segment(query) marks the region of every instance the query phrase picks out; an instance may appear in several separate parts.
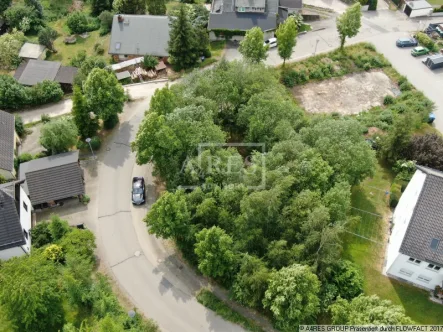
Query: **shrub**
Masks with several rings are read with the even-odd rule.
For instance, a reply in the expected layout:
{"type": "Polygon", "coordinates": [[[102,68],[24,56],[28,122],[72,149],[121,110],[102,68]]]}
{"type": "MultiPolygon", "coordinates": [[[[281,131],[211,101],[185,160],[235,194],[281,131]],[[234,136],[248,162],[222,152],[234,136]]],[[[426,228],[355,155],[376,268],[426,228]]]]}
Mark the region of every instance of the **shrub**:
{"type": "Polygon", "coordinates": [[[0,109],[17,109],[27,104],[29,99],[28,94],[29,88],[27,88],[22,85],[15,79],[11,76],[7,75],[0,75],[0,109]]]}
{"type": "Polygon", "coordinates": [[[119,120],[118,115],[116,114],[111,116],[108,119],[103,122],[103,125],[106,130],[112,129],[118,124],[119,120]]]}
{"type": "Polygon", "coordinates": [[[88,195],[84,194],[82,197],[82,202],[85,206],[86,205],[90,202],[90,197],[88,195]]]}
{"type": "Polygon", "coordinates": [[[68,15],[67,21],[67,25],[71,32],[71,33],[76,34],[80,34],[86,32],[88,29],[88,18],[86,14],[78,11],[76,11],[68,15]]]}
{"type": "Polygon", "coordinates": [[[97,55],[103,55],[104,53],[104,49],[102,45],[98,43],[97,42],[94,46],[94,50],[97,55]]]}
{"type": "Polygon", "coordinates": [[[99,16],[100,24],[100,35],[105,35],[111,31],[113,19],[113,15],[111,12],[107,11],[103,11],[99,16]]]}
{"type": "Polygon", "coordinates": [[[89,149],[89,144],[84,141],[80,139],[79,141],[78,139],[76,146],[78,150],[85,150],[89,149]]]}
{"type": "Polygon", "coordinates": [[[4,176],[0,174],[0,184],[2,184],[8,182],[8,181],[4,176]]]}
{"type": "Polygon", "coordinates": [[[99,137],[98,136],[94,136],[91,140],[91,142],[90,143],[92,148],[95,152],[95,150],[99,150],[101,146],[101,141],[99,137]]]}
{"type": "Polygon", "coordinates": [[[435,46],[435,42],[426,34],[422,32],[418,32],[420,33],[417,33],[416,38],[419,43],[425,47],[431,50],[431,51],[434,50],[435,46]]]}
{"type": "Polygon", "coordinates": [[[47,222],[40,222],[31,230],[32,244],[35,248],[39,248],[44,246],[52,242],[52,238],[51,233],[49,229],[49,223],[47,222]]]}
{"type": "Polygon", "coordinates": [[[85,61],[87,56],[85,50],[81,50],[71,59],[70,64],[72,66],[80,68],[85,61]]]}
{"type": "Polygon", "coordinates": [[[365,49],[375,52],[376,52],[376,48],[375,47],[372,43],[364,43],[363,46],[365,49]]]}
{"type": "Polygon", "coordinates": [[[395,100],[395,98],[394,97],[390,95],[386,95],[384,98],[383,103],[385,105],[389,105],[394,104],[395,100]]]}
{"type": "Polygon", "coordinates": [[[399,85],[399,87],[400,91],[405,92],[403,91],[408,91],[412,90],[412,88],[413,86],[407,81],[404,82],[399,85]]]}
{"type": "Polygon", "coordinates": [[[60,263],[60,262],[64,261],[64,254],[63,249],[59,246],[55,244],[52,244],[45,248],[43,254],[45,258],[51,260],[51,261],[60,263]]]}
{"type": "Polygon", "coordinates": [[[46,123],[50,121],[51,121],[51,117],[47,114],[42,114],[41,117],[41,121],[42,123],[46,123]]]}
{"type": "Polygon", "coordinates": [[[17,159],[19,164],[24,163],[30,161],[34,159],[32,155],[29,153],[23,153],[19,155],[17,159]]]}
{"type": "Polygon", "coordinates": [[[39,83],[34,86],[30,89],[30,96],[31,104],[35,105],[39,105],[47,103],[60,101],[63,97],[64,94],[59,83],[52,81],[46,80],[39,83]]]}
{"type": "Polygon", "coordinates": [[[366,71],[372,70],[371,69],[372,67],[370,63],[366,63],[363,65],[363,69],[366,71]]]}
{"type": "Polygon", "coordinates": [[[15,130],[17,134],[19,137],[23,137],[26,131],[24,125],[23,120],[20,115],[16,115],[15,118],[15,130]]]}
{"type": "Polygon", "coordinates": [[[386,123],[391,124],[393,123],[393,115],[391,110],[384,110],[380,115],[380,119],[381,121],[386,123]]]}
{"type": "Polygon", "coordinates": [[[395,182],[391,185],[390,194],[390,206],[391,208],[395,208],[397,205],[399,201],[401,194],[401,184],[395,182]]]}
{"type": "Polygon", "coordinates": [[[158,63],[158,59],[156,57],[149,55],[145,55],[143,59],[143,64],[144,68],[149,69],[155,68],[155,65],[156,67],[158,63]]]}

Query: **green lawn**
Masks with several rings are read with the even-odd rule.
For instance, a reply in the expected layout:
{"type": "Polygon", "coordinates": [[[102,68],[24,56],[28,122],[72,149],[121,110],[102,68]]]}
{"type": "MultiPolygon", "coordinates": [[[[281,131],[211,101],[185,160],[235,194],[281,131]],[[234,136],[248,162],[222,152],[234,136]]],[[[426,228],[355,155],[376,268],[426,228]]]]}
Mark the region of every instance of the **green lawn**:
{"type": "Polygon", "coordinates": [[[443,0],[428,0],[428,2],[432,5],[443,5],[443,0]]]}
{"type": "MultiPolygon", "coordinates": [[[[367,295],[376,294],[385,299],[391,300],[393,303],[401,305],[405,308],[407,314],[415,321],[420,324],[443,324],[443,306],[434,303],[429,301],[427,292],[400,282],[385,277],[381,273],[385,247],[360,238],[348,233],[345,238],[344,253],[345,258],[349,259],[359,265],[364,273],[364,290],[367,295]]],[[[359,186],[354,187],[352,191],[352,206],[369,212],[385,215],[389,212],[387,197],[382,192],[374,188],[388,189],[393,179],[392,174],[379,164],[375,176],[371,179],[367,179],[359,186]]],[[[382,240],[387,221],[371,216],[356,212],[355,214],[366,218],[366,227],[365,231],[368,231],[368,224],[372,223],[373,233],[379,232],[379,239],[382,240]]]]}

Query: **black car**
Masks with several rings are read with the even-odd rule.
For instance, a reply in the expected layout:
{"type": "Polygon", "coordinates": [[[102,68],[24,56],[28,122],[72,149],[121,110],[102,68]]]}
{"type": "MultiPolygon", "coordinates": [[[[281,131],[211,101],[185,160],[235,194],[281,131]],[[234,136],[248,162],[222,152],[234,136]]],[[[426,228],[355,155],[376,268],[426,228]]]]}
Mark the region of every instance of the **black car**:
{"type": "Polygon", "coordinates": [[[145,191],[145,182],[143,177],[134,177],[132,181],[132,203],[136,205],[139,205],[145,203],[146,198],[145,191]]]}
{"type": "Polygon", "coordinates": [[[401,38],[396,41],[396,45],[399,47],[415,47],[418,45],[418,41],[414,38],[401,38]]]}

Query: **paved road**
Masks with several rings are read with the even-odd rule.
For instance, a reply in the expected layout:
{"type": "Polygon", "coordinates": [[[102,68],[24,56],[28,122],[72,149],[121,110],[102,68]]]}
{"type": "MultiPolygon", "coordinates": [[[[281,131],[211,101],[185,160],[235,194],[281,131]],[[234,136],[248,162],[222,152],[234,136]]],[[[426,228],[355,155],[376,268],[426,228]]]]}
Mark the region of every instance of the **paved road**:
{"type": "MultiPolygon", "coordinates": [[[[137,308],[157,322],[163,331],[178,332],[216,331],[225,332],[239,332],[244,330],[240,327],[225,321],[198,303],[193,295],[202,285],[200,281],[186,266],[182,266],[174,254],[174,250],[168,244],[148,234],[142,219],[146,215],[147,209],[155,200],[155,188],[150,167],[145,165],[141,167],[135,164],[135,157],[128,146],[134,138],[140,123],[149,104],[149,99],[155,89],[146,86],[146,100],[129,104],[124,113],[119,130],[113,134],[99,163],[98,204],[98,221],[97,230],[100,250],[121,288],[125,290],[137,308]],[[146,207],[133,207],[130,201],[131,177],[143,175],[146,179],[149,201],[146,207]]],[[[164,84],[157,84],[158,88],[164,84]]]]}

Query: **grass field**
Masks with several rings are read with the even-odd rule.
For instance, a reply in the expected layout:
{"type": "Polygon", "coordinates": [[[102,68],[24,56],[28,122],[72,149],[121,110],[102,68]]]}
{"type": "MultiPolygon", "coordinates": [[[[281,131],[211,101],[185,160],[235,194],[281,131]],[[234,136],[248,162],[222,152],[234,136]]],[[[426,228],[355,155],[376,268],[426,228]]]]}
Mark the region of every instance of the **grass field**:
{"type": "MultiPolygon", "coordinates": [[[[345,238],[344,251],[344,257],[358,264],[364,273],[364,290],[366,294],[378,294],[381,298],[390,300],[395,304],[401,305],[406,309],[406,314],[419,324],[443,324],[443,306],[433,303],[428,300],[428,292],[388,278],[381,274],[384,256],[385,247],[367,240],[363,239],[351,234],[347,234],[345,238]]],[[[389,216],[388,199],[382,191],[389,188],[394,177],[384,168],[378,164],[375,176],[371,179],[367,179],[359,186],[353,188],[352,195],[352,206],[369,212],[386,216],[389,216]],[[375,188],[383,189],[380,191],[375,188]]],[[[354,214],[362,217],[364,225],[363,230],[360,228],[359,231],[372,233],[378,235],[378,240],[386,242],[386,219],[376,218],[372,215],[358,212],[354,214]],[[373,229],[371,230],[368,225],[372,225],[373,229]]],[[[356,225],[355,228],[360,227],[356,225]]]]}
{"type": "Polygon", "coordinates": [[[428,2],[432,5],[443,5],[443,0],[429,0],[428,2]]]}

